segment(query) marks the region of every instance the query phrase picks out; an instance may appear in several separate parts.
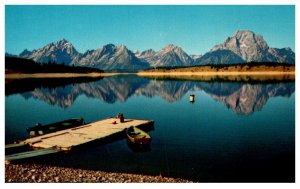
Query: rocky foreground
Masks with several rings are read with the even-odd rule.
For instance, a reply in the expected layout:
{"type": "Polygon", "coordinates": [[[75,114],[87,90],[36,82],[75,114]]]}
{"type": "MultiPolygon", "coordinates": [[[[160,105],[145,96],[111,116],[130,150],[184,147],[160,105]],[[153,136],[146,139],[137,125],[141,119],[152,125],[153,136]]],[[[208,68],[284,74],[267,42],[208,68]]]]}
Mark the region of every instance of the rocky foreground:
{"type": "Polygon", "coordinates": [[[10,164],[5,166],[5,182],[14,183],[26,182],[27,183],[53,183],[57,182],[64,183],[68,182],[77,183],[140,183],[186,183],[191,181],[186,180],[182,179],[168,178],[160,176],[150,176],[133,174],[117,173],[110,173],[101,171],[97,171],[77,169],[58,167],[41,165],[37,164],[10,164]]]}

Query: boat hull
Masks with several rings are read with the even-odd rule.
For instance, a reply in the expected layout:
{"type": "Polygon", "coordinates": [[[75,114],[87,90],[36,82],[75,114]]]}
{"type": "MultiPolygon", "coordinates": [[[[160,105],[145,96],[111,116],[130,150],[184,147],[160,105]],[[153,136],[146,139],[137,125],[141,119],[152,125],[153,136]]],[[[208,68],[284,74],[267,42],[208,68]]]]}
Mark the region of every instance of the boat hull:
{"type": "Polygon", "coordinates": [[[40,125],[34,127],[28,128],[27,127],[27,131],[31,137],[47,134],[49,133],[58,131],[75,127],[80,126],[85,124],[85,122],[83,118],[72,118],[74,119],[70,119],[54,123],[42,126],[40,125]]]}
{"type": "Polygon", "coordinates": [[[135,127],[129,127],[126,131],[127,137],[129,140],[130,141],[135,144],[141,145],[145,145],[150,143],[152,139],[151,139],[150,135],[140,129],[139,129],[135,127]]]}

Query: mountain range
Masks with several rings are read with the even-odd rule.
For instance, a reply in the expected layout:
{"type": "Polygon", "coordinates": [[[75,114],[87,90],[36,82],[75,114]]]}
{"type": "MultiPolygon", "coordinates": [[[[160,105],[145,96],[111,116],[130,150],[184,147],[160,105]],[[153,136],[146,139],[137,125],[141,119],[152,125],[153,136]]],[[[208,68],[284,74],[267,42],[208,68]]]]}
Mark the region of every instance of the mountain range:
{"type": "Polygon", "coordinates": [[[67,65],[84,66],[93,67],[105,70],[112,70],[135,71],[154,67],[164,67],[189,66],[211,64],[231,64],[253,62],[274,62],[295,64],[295,53],[289,48],[283,48],[281,49],[269,47],[267,43],[261,35],[257,35],[251,31],[243,30],[245,31],[237,31],[232,37],[228,37],[224,43],[215,46],[208,52],[203,55],[189,55],[181,48],[172,44],[170,44],[158,51],[151,49],[141,52],[133,52],[124,45],[116,46],[113,44],[108,44],[95,50],[88,50],[83,53],[79,53],[71,43],[67,40],[63,39],[55,43],[51,43],[41,48],[30,51],[26,49],[17,56],[24,58],[31,59],[37,62],[46,63],[50,61],[55,62],[59,64],[63,63],[67,65]]]}
{"type": "Polygon", "coordinates": [[[143,61],[148,62],[151,67],[159,67],[186,66],[190,66],[194,64],[193,58],[192,58],[179,47],[170,44],[157,52],[156,52],[152,49],[144,51],[141,53],[135,53],[135,54],[139,59],[143,61]]]}

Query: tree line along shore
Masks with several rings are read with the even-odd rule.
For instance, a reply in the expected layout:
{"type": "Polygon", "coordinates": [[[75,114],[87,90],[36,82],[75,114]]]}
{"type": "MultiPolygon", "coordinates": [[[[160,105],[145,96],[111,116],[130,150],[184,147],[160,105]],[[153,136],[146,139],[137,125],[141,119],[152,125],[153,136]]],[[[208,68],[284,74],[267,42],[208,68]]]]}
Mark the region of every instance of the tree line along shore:
{"type": "MultiPolygon", "coordinates": [[[[192,75],[196,73],[205,75],[206,74],[210,75],[213,74],[227,75],[258,74],[264,75],[273,74],[295,74],[295,65],[293,64],[282,63],[264,62],[250,62],[252,63],[234,64],[220,64],[202,65],[183,67],[164,67],[152,68],[144,70],[140,70],[137,74],[140,75],[171,74],[188,75],[192,75]]],[[[18,78],[27,77],[27,76],[40,78],[43,77],[74,77],[87,76],[94,77],[108,75],[112,75],[117,74],[112,70],[109,72],[104,73],[104,71],[100,69],[96,68],[76,66],[70,66],[49,61],[48,63],[38,63],[32,60],[15,57],[5,57],[5,71],[6,77],[14,78],[18,78]]]]}
{"type": "Polygon", "coordinates": [[[65,63],[59,64],[50,61],[47,63],[38,63],[32,60],[14,57],[7,57],[6,55],[5,60],[5,73],[7,74],[20,73],[26,74],[43,73],[76,73],[80,74],[87,73],[104,73],[104,71],[96,68],[87,67],[75,66],[70,66],[63,64],[65,63]]]}

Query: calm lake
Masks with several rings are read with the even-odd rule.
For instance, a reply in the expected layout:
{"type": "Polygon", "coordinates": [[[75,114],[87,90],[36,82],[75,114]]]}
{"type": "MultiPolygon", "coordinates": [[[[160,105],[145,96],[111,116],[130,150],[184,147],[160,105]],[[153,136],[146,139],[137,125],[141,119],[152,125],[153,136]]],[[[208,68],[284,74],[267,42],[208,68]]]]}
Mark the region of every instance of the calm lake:
{"type": "Polygon", "coordinates": [[[29,137],[26,128],[34,126],[38,122],[45,124],[71,118],[83,117],[87,123],[116,115],[121,111],[126,118],[146,119],[155,120],[154,129],[149,132],[153,139],[148,150],[140,152],[131,148],[125,136],[121,139],[104,145],[93,145],[69,154],[64,154],[50,158],[37,159],[35,163],[40,163],[59,166],[116,172],[121,172],[185,178],[198,182],[295,182],[295,82],[258,82],[202,81],[150,79],[131,75],[126,76],[115,76],[83,81],[73,80],[24,80],[10,83],[6,83],[5,110],[5,143],[9,143],[29,137]],[[189,99],[190,94],[195,94],[195,102],[191,103],[189,99]]]}

